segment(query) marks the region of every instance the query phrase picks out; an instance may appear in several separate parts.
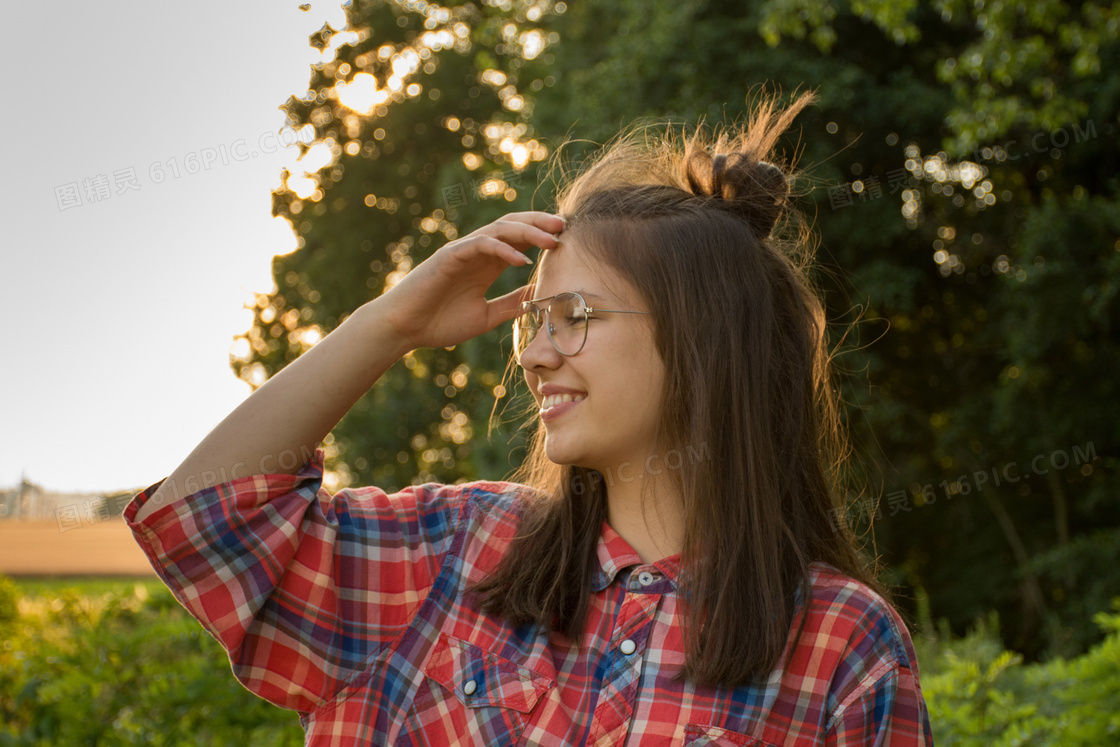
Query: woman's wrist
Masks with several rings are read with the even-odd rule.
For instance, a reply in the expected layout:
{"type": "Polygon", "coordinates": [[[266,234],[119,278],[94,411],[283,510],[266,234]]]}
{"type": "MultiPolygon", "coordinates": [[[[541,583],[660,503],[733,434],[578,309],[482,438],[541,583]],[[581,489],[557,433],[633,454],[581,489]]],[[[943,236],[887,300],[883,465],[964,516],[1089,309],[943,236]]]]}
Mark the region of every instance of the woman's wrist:
{"type": "Polygon", "coordinates": [[[368,348],[380,357],[389,354],[395,356],[394,360],[399,359],[409,352],[419,347],[395,320],[390,306],[391,300],[382,296],[360,306],[346,321],[360,327],[361,338],[371,344],[368,348]]]}

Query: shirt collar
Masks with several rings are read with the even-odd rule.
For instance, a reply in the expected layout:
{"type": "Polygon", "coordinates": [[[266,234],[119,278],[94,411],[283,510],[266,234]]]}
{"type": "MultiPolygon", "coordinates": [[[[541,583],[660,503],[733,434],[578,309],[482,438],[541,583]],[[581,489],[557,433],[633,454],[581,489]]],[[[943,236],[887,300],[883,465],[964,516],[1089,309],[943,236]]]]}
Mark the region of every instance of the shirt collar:
{"type": "Polygon", "coordinates": [[[598,592],[612,584],[619,573],[633,566],[645,566],[655,568],[665,575],[676,587],[679,571],[680,553],[668,556],[651,564],[645,564],[632,546],[615,531],[605,520],[602,525],[597,547],[597,554],[600,565],[593,581],[593,591],[598,592]]]}

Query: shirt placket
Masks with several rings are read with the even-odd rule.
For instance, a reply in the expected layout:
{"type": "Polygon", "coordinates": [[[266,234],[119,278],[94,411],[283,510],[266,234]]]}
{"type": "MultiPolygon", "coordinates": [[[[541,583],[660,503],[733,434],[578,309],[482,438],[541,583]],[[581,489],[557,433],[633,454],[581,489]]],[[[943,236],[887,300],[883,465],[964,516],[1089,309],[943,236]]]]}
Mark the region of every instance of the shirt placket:
{"type": "Polygon", "coordinates": [[[652,566],[637,568],[622,582],[626,590],[605,657],[603,682],[593,717],[587,744],[596,747],[604,747],[624,744],[633,712],[640,681],[641,670],[657,608],[661,598],[660,585],[661,578],[652,566]]]}

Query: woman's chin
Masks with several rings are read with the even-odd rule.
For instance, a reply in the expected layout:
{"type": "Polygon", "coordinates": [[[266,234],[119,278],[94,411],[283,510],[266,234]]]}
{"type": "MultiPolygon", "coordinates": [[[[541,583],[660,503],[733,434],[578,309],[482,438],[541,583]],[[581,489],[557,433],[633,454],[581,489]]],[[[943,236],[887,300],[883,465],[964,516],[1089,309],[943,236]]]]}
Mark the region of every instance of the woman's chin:
{"type": "Polygon", "coordinates": [[[546,455],[549,461],[556,465],[561,467],[576,466],[575,461],[562,455],[554,455],[548,452],[546,455]]]}
{"type": "Polygon", "coordinates": [[[558,466],[565,467],[578,467],[585,466],[586,459],[581,459],[579,454],[575,453],[571,450],[557,447],[549,448],[546,443],[545,454],[549,461],[558,466]]]}

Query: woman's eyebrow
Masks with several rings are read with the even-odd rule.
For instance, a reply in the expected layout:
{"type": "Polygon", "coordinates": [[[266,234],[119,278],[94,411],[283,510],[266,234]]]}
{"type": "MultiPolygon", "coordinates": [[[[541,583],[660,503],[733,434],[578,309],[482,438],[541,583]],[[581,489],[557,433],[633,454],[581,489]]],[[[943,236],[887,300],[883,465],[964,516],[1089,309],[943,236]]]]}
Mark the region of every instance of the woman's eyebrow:
{"type": "Polygon", "coordinates": [[[573,291],[581,296],[586,300],[590,300],[598,302],[603,302],[607,300],[604,297],[589,291],[584,290],[580,289],[580,290],[573,291]]]}

